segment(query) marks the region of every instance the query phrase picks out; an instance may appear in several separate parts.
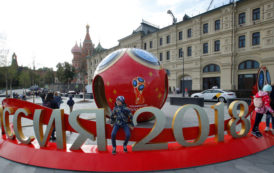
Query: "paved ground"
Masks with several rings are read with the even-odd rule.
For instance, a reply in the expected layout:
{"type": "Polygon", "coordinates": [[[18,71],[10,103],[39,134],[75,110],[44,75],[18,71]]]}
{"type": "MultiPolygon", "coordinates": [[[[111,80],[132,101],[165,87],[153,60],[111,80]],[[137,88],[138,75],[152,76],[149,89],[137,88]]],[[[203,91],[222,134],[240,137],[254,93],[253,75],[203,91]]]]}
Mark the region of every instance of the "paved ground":
{"type": "MultiPolygon", "coordinates": [[[[266,150],[249,156],[234,160],[210,165],[190,168],[164,171],[152,171],[155,173],[273,173],[274,167],[274,147],[266,150]]],[[[60,173],[82,173],[84,172],[77,171],[57,170],[51,169],[32,166],[26,165],[19,163],[14,162],[0,157],[0,172],[3,173],[60,173]]]]}
{"type": "MultiPolygon", "coordinates": [[[[238,173],[244,172],[253,173],[251,172],[269,173],[274,171],[274,147],[266,150],[247,157],[226,162],[204,166],[184,169],[164,171],[157,171],[160,172],[166,173],[173,172],[208,172],[212,173],[217,172],[240,172],[238,173]]],[[[58,170],[36,167],[22,164],[10,161],[6,159],[0,157],[0,172],[20,172],[33,173],[31,172],[48,173],[54,172],[58,173],[67,172],[71,173],[75,173],[78,171],[72,171],[58,170]]],[[[167,116],[167,120],[166,127],[171,127],[172,118],[176,110],[181,106],[174,106],[169,104],[167,101],[162,110],[167,116]]],[[[189,111],[184,119],[184,127],[191,126],[197,126],[198,122],[197,117],[193,115],[194,111],[189,111]]],[[[32,121],[23,119],[23,130],[26,135],[34,135],[32,124],[32,121]]],[[[78,103],[75,105],[75,109],[96,108],[94,101],[90,99],[88,103],[78,103]]],[[[209,107],[214,104],[214,102],[208,103],[208,101],[205,105],[204,110],[206,111],[211,124],[214,120],[213,110],[209,107]]],[[[67,143],[71,143],[78,135],[74,133],[67,133],[67,143]]],[[[64,103],[60,107],[64,109],[65,113],[69,113],[69,109],[66,104],[67,98],[63,98],[64,103]]],[[[143,123],[139,126],[146,127],[152,127],[154,122],[143,123]]],[[[94,119],[94,115],[84,115],[83,118],[94,119]]],[[[227,106],[225,106],[225,119],[229,118],[227,110],[227,106]]],[[[35,103],[41,103],[41,98],[35,98],[35,103]]],[[[96,144],[96,142],[90,141],[88,140],[86,144],[96,144]]],[[[121,145],[123,141],[118,141],[117,144],[121,145]]],[[[75,99],[76,103],[80,101],[80,99],[75,99]]],[[[110,141],[108,139],[108,144],[111,145],[110,141]]],[[[1,97],[0,101],[2,101],[1,97]]]]}

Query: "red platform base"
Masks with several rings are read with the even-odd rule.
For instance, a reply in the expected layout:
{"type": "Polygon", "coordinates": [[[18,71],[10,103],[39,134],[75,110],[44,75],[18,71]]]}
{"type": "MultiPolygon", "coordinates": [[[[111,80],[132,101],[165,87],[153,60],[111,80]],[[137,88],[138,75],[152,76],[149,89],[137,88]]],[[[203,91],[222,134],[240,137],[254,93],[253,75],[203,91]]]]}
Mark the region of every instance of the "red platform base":
{"type": "MultiPolygon", "coordinates": [[[[233,139],[231,136],[225,135],[225,141],[220,143],[215,142],[214,138],[208,138],[203,145],[192,147],[183,147],[177,143],[169,143],[168,150],[146,151],[132,152],[130,146],[128,146],[129,152],[124,154],[120,145],[117,150],[118,151],[116,155],[111,154],[112,147],[108,146],[108,152],[98,152],[96,145],[84,145],[82,151],[72,151],[56,150],[56,143],[50,143],[47,148],[39,148],[39,145],[35,141],[30,145],[18,144],[16,140],[11,140],[1,138],[0,145],[0,156],[18,162],[31,165],[52,168],[70,170],[115,172],[118,171],[144,171],[161,170],[185,168],[210,164],[240,158],[264,150],[273,146],[274,144],[274,136],[270,133],[263,133],[263,137],[259,138],[256,138],[250,134],[243,138],[237,139],[233,139]]],[[[261,127],[266,125],[261,122],[261,127]]]]}

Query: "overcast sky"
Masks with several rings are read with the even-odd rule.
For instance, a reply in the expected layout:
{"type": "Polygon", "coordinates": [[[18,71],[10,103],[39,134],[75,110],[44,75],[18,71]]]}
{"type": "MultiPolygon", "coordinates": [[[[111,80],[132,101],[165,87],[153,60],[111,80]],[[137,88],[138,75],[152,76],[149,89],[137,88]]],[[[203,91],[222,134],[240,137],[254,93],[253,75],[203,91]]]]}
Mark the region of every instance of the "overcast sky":
{"type": "MultiPolygon", "coordinates": [[[[8,58],[10,59],[13,52],[17,53],[19,65],[32,67],[34,61],[36,67],[55,67],[57,63],[66,61],[71,63],[73,57],[71,53],[71,48],[78,42],[83,41],[86,31],[86,25],[90,24],[90,35],[93,42],[96,46],[100,42],[104,48],[110,48],[118,44],[118,40],[131,34],[133,30],[137,28],[143,19],[160,27],[161,28],[172,24],[172,18],[167,13],[168,8],[172,11],[179,22],[186,13],[190,16],[205,12],[211,0],[0,0],[0,49],[9,49],[9,53],[8,58]]],[[[212,7],[221,5],[230,1],[228,0],[215,0],[212,7]]]]}

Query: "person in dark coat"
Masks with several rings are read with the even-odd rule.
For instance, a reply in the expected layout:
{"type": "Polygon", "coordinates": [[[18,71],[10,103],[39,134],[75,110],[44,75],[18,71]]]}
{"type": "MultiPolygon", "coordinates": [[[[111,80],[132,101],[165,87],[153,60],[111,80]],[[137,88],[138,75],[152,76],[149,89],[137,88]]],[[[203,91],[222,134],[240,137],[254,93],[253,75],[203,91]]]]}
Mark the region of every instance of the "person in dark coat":
{"type": "Polygon", "coordinates": [[[60,108],[61,103],[63,103],[61,96],[59,96],[59,95],[56,91],[54,94],[54,99],[57,103],[58,104],[58,108],[60,108]]]}
{"type": "Polygon", "coordinates": [[[40,96],[42,100],[42,103],[46,102],[45,101],[46,95],[44,91],[40,93],[40,96]]]}
{"type": "Polygon", "coordinates": [[[131,112],[127,107],[125,102],[125,98],[122,96],[118,96],[116,99],[115,106],[113,110],[110,119],[111,117],[111,126],[113,126],[113,129],[111,135],[112,146],[113,146],[112,154],[116,154],[116,135],[119,129],[122,128],[123,128],[124,132],[125,132],[126,138],[124,142],[123,147],[124,152],[127,152],[127,144],[129,140],[131,135],[130,130],[130,128],[133,128],[133,125],[132,120],[133,116],[131,112]]]}
{"type": "MultiPolygon", "coordinates": [[[[59,109],[58,104],[54,99],[53,92],[52,94],[51,92],[47,94],[44,102],[42,105],[49,108],[54,109],[58,109],[58,107],[59,109]]],[[[55,133],[55,128],[54,128],[51,135],[51,140],[56,140],[55,133]]]]}
{"type": "Polygon", "coordinates": [[[70,114],[73,110],[73,107],[75,103],[72,96],[69,96],[69,100],[67,101],[67,105],[68,105],[70,109],[70,114]]]}

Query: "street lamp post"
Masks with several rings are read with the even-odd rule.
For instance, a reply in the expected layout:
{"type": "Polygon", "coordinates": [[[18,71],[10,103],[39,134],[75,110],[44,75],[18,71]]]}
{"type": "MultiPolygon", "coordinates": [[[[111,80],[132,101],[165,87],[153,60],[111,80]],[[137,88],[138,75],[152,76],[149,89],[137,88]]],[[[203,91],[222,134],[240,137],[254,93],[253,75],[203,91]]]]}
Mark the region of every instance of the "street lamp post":
{"type": "Polygon", "coordinates": [[[176,24],[177,20],[171,10],[169,10],[168,9],[167,14],[170,14],[172,17],[173,21],[173,25],[176,24]]]}

